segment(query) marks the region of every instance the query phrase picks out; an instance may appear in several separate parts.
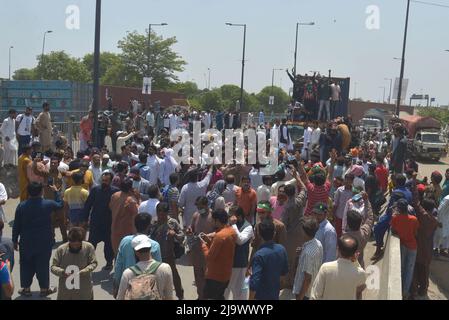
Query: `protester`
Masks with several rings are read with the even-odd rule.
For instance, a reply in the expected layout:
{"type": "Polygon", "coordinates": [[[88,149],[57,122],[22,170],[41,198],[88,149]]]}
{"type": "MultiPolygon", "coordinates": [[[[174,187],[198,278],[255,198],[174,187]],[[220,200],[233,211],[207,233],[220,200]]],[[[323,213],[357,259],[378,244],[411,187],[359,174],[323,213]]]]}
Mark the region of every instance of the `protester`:
{"type": "Polygon", "coordinates": [[[179,300],[184,300],[184,291],[182,287],[181,280],[176,265],[176,258],[175,252],[176,246],[182,246],[184,239],[184,234],[177,220],[169,217],[169,209],[167,203],[160,203],[156,205],[157,219],[157,223],[154,227],[154,229],[151,234],[151,238],[158,242],[161,248],[162,261],[170,266],[172,270],[173,278],[176,294],[179,300]]]}
{"type": "Polygon", "coordinates": [[[288,259],[286,250],[282,245],[275,243],[274,239],[275,233],[275,226],[272,219],[267,217],[262,219],[258,226],[259,233],[263,241],[253,257],[251,265],[251,276],[249,285],[250,289],[250,300],[279,300],[281,277],[286,275],[288,272],[288,259]]]}
{"type": "Polygon", "coordinates": [[[14,285],[10,269],[10,261],[5,259],[0,255],[0,301],[5,300],[10,300],[14,292],[14,285]]]}
{"type": "Polygon", "coordinates": [[[151,254],[152,243],[148,237],[144,235],[138,235],[130,242],[134,250],[137,262],[136,265],[129,268],[124,271],[121,279],[116,300],[173,300],[173,280],[171,268],[168,264],[162,263],[154,260],[151,254]]]}
{"type": "Polygon", "coordinates": [[[317,203],[313,209],[314,217],[319,224],[319,228],[316,234],[317,241],[319,240],[323,247],[323,263],[335,261],[336,260],[337,246],[337,235],[335,229],[332,225],[327,218],[328,212],[328,208],[326,204],[322,203],[317,203]]]}
{"type": "Polygon", "coordinates": [[[249,252],[251,241],[254,236],[253,228],[248,219],[244,211],[241,207],[233,207],[230,211],[230,216],[229,223],[233,228],[237,236],[235,251],[234,255],[232,273],[228,288],[225,292],[226,300],[230,300],[230,295],[232,292],[233,300],[248,300],[248,290],[244,289],[249,256],[249,252]]]}
{"type": "Polygon", "coordinates": [[[14,109],[10,109],[8,113],[9,117],[4,120],[0,128],[0,133],[2,138],[4,151],[4,155],[3,162],[5,166],[17,166],[18,162],[18,150],[19,146],[16,135],[16,117],[17,113],[14,109]]]}
{"type": "Polygon", "coordinates": [[[65,216],[67,216],[69,220],[70,228],[75,227],[81,227],[87,230],[87,224],[88,220],[84,213],[84,207],[89,195],[88,191],[82,187],[83,179],[83,174],[80,172],[73,174],[72,177],[73,185],[64,192],[64,206],[65,216]]]}
{"type": "Polygon", "coordinates": [[[235,246],[237,238],[236,233],[232,227],[228,225],[228,215],[226,211],[222,210],[215,210],[212,214],[216,231],[215,235],[212,239],[205,234],[200,235],[200,239],[202,242],[202,248],[206,261],[206,269],[204,291],[204,299],[209,300],[224,300],[224,294],[231,278],[232,272],[233,259],[235,251],[235,246]]]}
{"type": "Polygon", "coordinates": [[[361,267],[356,265],[358,243],[357,239],[349,235],[343,235],[338,241],[338,245],[339,259],[332,262],[324,263],[321,267],[316,277],[312,287],[311,296],[311,300],[361,300],[363,291],[366,287],[366,276],[365,272],[361,267]]]}
{"type": "Polygon", "coordinates": [[[75,227],[70,230],[68,236],[68,243],[62,245],[56,250],[51,267],[51,272],[59,277],[59,288],[57,300],[93,300],[94,298],[91,274],[97,267],[97,262],[95,254],[95,249],[90,243],[83,241],[84,237],[84,229],[75,227]],[[67,287],[67,279],[73,275],[79,277],[77,286],[71,287],[67,287]]]}
{"type": "Polygon", "coordinates": [[[20,273],[21,287],[20,294],[26,297],[31,297],[31,286],[35,273],[39,282],[40,290],[40,296],[45,297],[56,292],[56,288],[50,287],[49,274],[49,263],[51,256],[52,248],[54,241],[51,223],[51,215],[53,211],[63,207],[59,192],[55,186],[52,187],[55,193],[55,201],[47,200],[43,200],[43,188],[42,184],[32,182],[28,187],[29,199],[19,204],[16,211],[13,228],[13,237],[14,249],[20,253],[20,273]],[[37,211],[40,215],[35,215],[37,211]]]}
{"type": "Polygon", "coordinates": [[[39,115],[36,120],[36,127],[38,131],[39,135],[39,141],[41,145],[41,150],[39,151],[45,152],[51,149],[51,136],[52,128],[50,110],[50,106],[46,101],[43,105],[43,111],[39,115]]]}
{"type": "Polygon", "coordinates": [[[316,232],[318,231],[319,225],[315,219],[308,219],[302,226],[305,236],[305,242],[302,247],[299,247],[299,261],[297,258],[294,264],[298,267],[294,269],[296,273],[295,275],[292,293],[296,295],[296,300],[309,300],[311,296],[311,289],[322,264],[323,258],[323,248],[320,241],[315,238],[316,232]]]}
{"type": "Polygon", "coordinates": [[[135,234],[134,219],[138,212],[139,201],[132,187],[132,179],[125,179],[121,184],[120,191],[113,194],[109,203],[109,207],[112,213],[111,234],[111,243],[115,255],[117,255],[120,242],[126,235],[135,234]]]}
{"type": "Polygon", "coordinates": [[[408,299],[410,296],[410,291],[412,283],[417,253],[417,235],[419,226],[419,222],[416,216],[409,215],[408,202],[403,199],[399,199],[396,205],[399,214],[393,216],[391,222],[392,232],[400,238],[401,244],[401,267],[402,289],[402,294],[404,299],[408,299]]]}
{"type": "Polygon", "coordinates": [[[151,239],[148,235],[150,235],[152,219],[150,215],[146,214],[138,214],[134,220],[134,225],[136,230],[136,234],[126,236],[121,240],[115,262],[113,278],[113,284],[114,296],[116,298],[123,272],[136,264],[136,259],[132,245],[132,240],[139,235],[146,235],[151,243],[151,255],[153,259],[159,262],[162,262],[161,252],[159,243],[151,239]]]}
{"type": "Polygon", "coordinates": [[[114,253],[111,242],[111,236],[112,212],[109,206],[113,193],[114,194],[120,190],[112,186],[112,174],[109,172],[104,172],[101,177],[102,180],[101,185],[94,187],[91,191],[84,205],[84,209],[85,221],[90,221],[89,243],[91,243],[96,250],[98,242],[104,242],[104,255],[106,262],[106,266],[102,269],[107,271],[112,270],[114,255],[114,253]]]}

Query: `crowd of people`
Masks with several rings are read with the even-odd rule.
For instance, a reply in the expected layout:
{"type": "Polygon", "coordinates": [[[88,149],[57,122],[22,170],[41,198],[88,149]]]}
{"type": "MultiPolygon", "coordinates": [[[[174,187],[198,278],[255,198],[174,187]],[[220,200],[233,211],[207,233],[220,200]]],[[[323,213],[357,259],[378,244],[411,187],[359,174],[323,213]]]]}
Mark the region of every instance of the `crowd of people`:
{"type": "MultiPolygon", "coordinates": [[[[11,275],[14,265],[14,250],[19,251],[20,295],[30,298],[33,278],[37,277],[42,298],[58,292],[58,299],[93,299],[92,272],[97,269],[96,246],[104,242],[105,271],[112,272],[113,296],[120,300],[137,300],[184,299],[184,287],[191,284],[182,283],[176,260],[187,255],[192,265],[198,299],[278,300],[282,289],[290,289],[298,300],[317,299],[334,299],[353,300],[362,298],[366,280],[364,250],[373,235],[378,249],[371,260],[382,259],[385,236],[389,229],[401,239],[402,288],[405,300],[427,295],[429,267],[433,254],[449,255],[449,169],[442,188],[442,173],[436,172],[428,179],[418,180],[418,164],[406,154],[407,145],[403,126],[394,125],[388,139],[386,131],[368,133],[359,138],[354,135],[355,129],[350,118],[338,118],[328,122],[306,121],[302,148],[296,147],[290,138],[286,119],[277,119],[271,123],[265,121],[263,111],[243,124],[239,113],[136,110],[124,121],[120,121],[117,111],[100,116],[96,144],[92,139],[94,113],[90,112],[80,123],[80,149],[75,155],[64,136],[53,137],[49,104],[44,104],[42,113],[34,120],[30,107],[19,117],[13,109],[0,129],[3,139],[4,161],[10,170],[17,168],[21,202],[16,208],[11,240],[1,236],[6,220],[4,213],[0,221],[0,282],[2,299],[10,298],[15,290],[11,275]],[[275,129],[279,132],[278,165],[273,175],[263,175],[263,164],[207,164],[178,163],[173,148],[177,141],[170,141],[170,133],[178,127],[193,131],[193,120],[202,121],[202,128],[223,130],[228,128],[255,127],[266,132],[268,144],[275,129]],[[61,234],[63,242],[52,255],[57,228],[61,234]],[[50,271],[60,279],[58,288],[50,286],[50,271]],[[67,279],[79,278],[79,286],[67,287],[67,279]]],[[[0,205],[6,204],[7,196],[0,184],[0,205]]]]}

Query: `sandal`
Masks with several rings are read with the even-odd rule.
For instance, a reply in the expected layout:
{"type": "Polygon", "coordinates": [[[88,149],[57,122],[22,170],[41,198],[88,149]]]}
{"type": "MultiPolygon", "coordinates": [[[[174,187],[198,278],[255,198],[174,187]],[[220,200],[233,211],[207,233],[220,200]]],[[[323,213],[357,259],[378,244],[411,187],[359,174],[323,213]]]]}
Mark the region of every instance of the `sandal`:
{"type": "Polygon", "coordinates": [[[23,288],[19,290],[18,293],[22,296],[27,297],[31,297],[32,295],[31,291],[32,290],[23,288]]]}
{"type": "Polygon", "coordinates": [[[56,287],[52,287],[44,291],[41,291],[40,293],[40,297],[46,297],[57,292],[57,288],[56,287]]]}

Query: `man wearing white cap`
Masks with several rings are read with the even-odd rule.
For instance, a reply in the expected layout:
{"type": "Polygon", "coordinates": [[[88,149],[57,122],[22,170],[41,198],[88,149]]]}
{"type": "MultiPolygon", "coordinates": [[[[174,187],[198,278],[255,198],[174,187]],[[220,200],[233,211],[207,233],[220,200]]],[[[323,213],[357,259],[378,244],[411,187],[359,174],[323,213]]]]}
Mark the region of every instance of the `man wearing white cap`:
{"type": "MultiPolygon", "coordinates": [[[[173,279],[171,267],[167,264],[154,261],[151,255],[151,242],[147,235],[137,235],[132,241],[132,246],[138,261],[135,266],[125,270],[122,276],[117,296],[117,300],[125,300],[125,294],[130,286],[132,280],[141,275],[148,272],[154,275],[156,279],[157,289],[161,300],[173,300],[173,279]]],[[[151,292],[151,287],[147,289],[151,292]]]]}

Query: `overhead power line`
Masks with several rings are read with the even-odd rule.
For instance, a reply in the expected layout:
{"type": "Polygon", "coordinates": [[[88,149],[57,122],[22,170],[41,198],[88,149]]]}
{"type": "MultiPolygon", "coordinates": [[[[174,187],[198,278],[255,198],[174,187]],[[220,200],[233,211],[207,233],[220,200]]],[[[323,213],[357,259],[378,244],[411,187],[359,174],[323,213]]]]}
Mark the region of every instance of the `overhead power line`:
{"type": "Polygon", "coordinates": [[[411,2],[427,5],[432,6],[447,8],[449,8],[449,5],[445,5],[437,3],[429,2],[425,1],[411,0],[411,2]]]}

